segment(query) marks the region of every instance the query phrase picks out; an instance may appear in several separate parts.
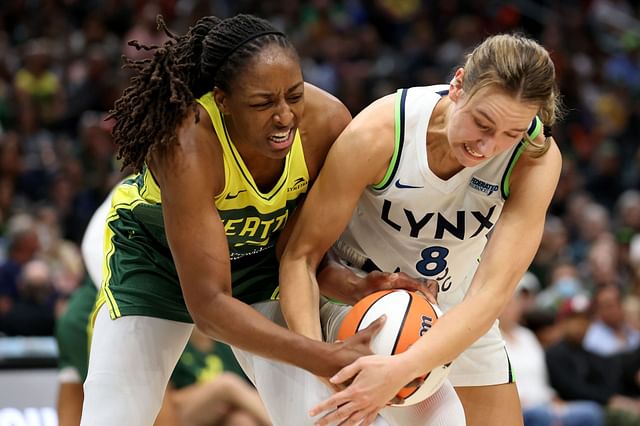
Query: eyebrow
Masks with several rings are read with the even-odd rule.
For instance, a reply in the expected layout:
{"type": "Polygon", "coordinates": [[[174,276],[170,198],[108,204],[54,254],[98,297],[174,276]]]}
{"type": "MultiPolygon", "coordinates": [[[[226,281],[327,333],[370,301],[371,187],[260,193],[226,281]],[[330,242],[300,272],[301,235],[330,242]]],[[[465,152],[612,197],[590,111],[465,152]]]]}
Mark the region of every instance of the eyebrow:
{"type": "MultiPolygon", "coordinates": [[[[481,110],[477,110],[477,113],[481,115],[487,120],[488,120],[494,127],[496,123],[495,122],[488,114],[481,110]]],[[[528,130],[528,128],[514,128],[507,131],[521,132],[524,132],[528,130]]]]}
{"type": "MultiPolygon", "coordinates": [[[[250,99],[252,97],[268,97],[272,95],[272,92],[257,92],[250,95],[249,94],[250,99]]],[[[294,91],[304,85],[304,81],[301,81],[287,89],[286,93],[288,94],[294,91]]]]}

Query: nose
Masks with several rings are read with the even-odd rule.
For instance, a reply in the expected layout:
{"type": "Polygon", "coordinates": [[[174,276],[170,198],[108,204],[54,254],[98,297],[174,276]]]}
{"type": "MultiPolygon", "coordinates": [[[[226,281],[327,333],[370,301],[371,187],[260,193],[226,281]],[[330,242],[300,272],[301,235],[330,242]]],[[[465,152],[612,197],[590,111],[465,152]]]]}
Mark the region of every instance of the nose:
{"type": "Polygon", "coordinates": [[[486,157],[490,157],[493,153],[495,149],[496,143],[495,136],[491,135],[486,135],[481,138],[476,147],[475,150],[479,153],[486,157]]]}
{"type": "Polygon", "coordinates": [[[293,112],[291,108],[286,101],[281,101],[277,107],[275,112],[273,118],[277,125],[284,127],[286,127],[290,125],[292,121],[294,116],[293,112]]]}

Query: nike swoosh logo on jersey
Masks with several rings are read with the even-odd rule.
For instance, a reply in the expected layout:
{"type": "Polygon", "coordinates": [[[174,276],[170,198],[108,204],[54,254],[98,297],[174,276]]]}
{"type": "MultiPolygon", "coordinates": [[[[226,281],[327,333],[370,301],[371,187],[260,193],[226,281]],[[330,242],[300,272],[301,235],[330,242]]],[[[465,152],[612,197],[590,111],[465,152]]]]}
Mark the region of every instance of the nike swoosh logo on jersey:
{"type": "Polygon", "coordinates": [[[233,194],[230,193],[226,195],[225,199],[234,199],[238,197],[240,193],[245,192],[247,191],[243,189],[243,190],[238,191],[237,193],[233,194]]]}
{"type": "Polygon", "coordinates": [[[410,188],[414,189],[423,188],[423,186],[416,186],[412,185],[402,184],[399,179],[395,181],[395,186],[400,189],[410,189],[410,188]]]}

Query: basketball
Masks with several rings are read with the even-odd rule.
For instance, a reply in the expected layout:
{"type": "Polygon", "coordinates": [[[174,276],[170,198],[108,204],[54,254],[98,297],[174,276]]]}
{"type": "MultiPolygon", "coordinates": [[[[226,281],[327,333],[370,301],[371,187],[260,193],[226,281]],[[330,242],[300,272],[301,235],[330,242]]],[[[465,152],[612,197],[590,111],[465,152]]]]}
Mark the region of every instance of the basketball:
{"type": "MultiPolygon", "coordinates": [[[[395,289],[375,292],[367,296],[356,303],[345,317],[338,331],[338,339],[343,340],[353,335],[358,331],[365,328],[375,320],[384,314],[386,318],[385,324],[379,333],[372,338],[371,349],[375,354],[384,355],[391,355],[403,352],[429,330],[442,314],[439,308],[430,304],[422,295],[416,292],[395,289]]],[[[437,391],[447,377],[450,363],[434,369],[423,377],[424,383],[418,387],[408,386],[403,388],[397,395],[405,400],[402,404],[392,404],[396,406],[403,406],[415,404],[422,401],[437,391]]]]}

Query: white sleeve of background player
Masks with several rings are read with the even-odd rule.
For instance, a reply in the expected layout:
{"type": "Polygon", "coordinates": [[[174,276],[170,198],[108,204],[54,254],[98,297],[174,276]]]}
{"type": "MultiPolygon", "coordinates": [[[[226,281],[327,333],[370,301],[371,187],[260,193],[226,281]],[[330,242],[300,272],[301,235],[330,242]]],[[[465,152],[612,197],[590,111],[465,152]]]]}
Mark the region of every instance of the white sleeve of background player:
{"type": "Polygon", "coordinates": [[[105,229],[105,224],[111,205],[112,194],[110,193],[107,197],[94,213],[85,231],[82,242],[81,247],[82,256],[89,275],[95,286],[99,288],[102,282],[103,270],[104,241],[105,229]]]}

